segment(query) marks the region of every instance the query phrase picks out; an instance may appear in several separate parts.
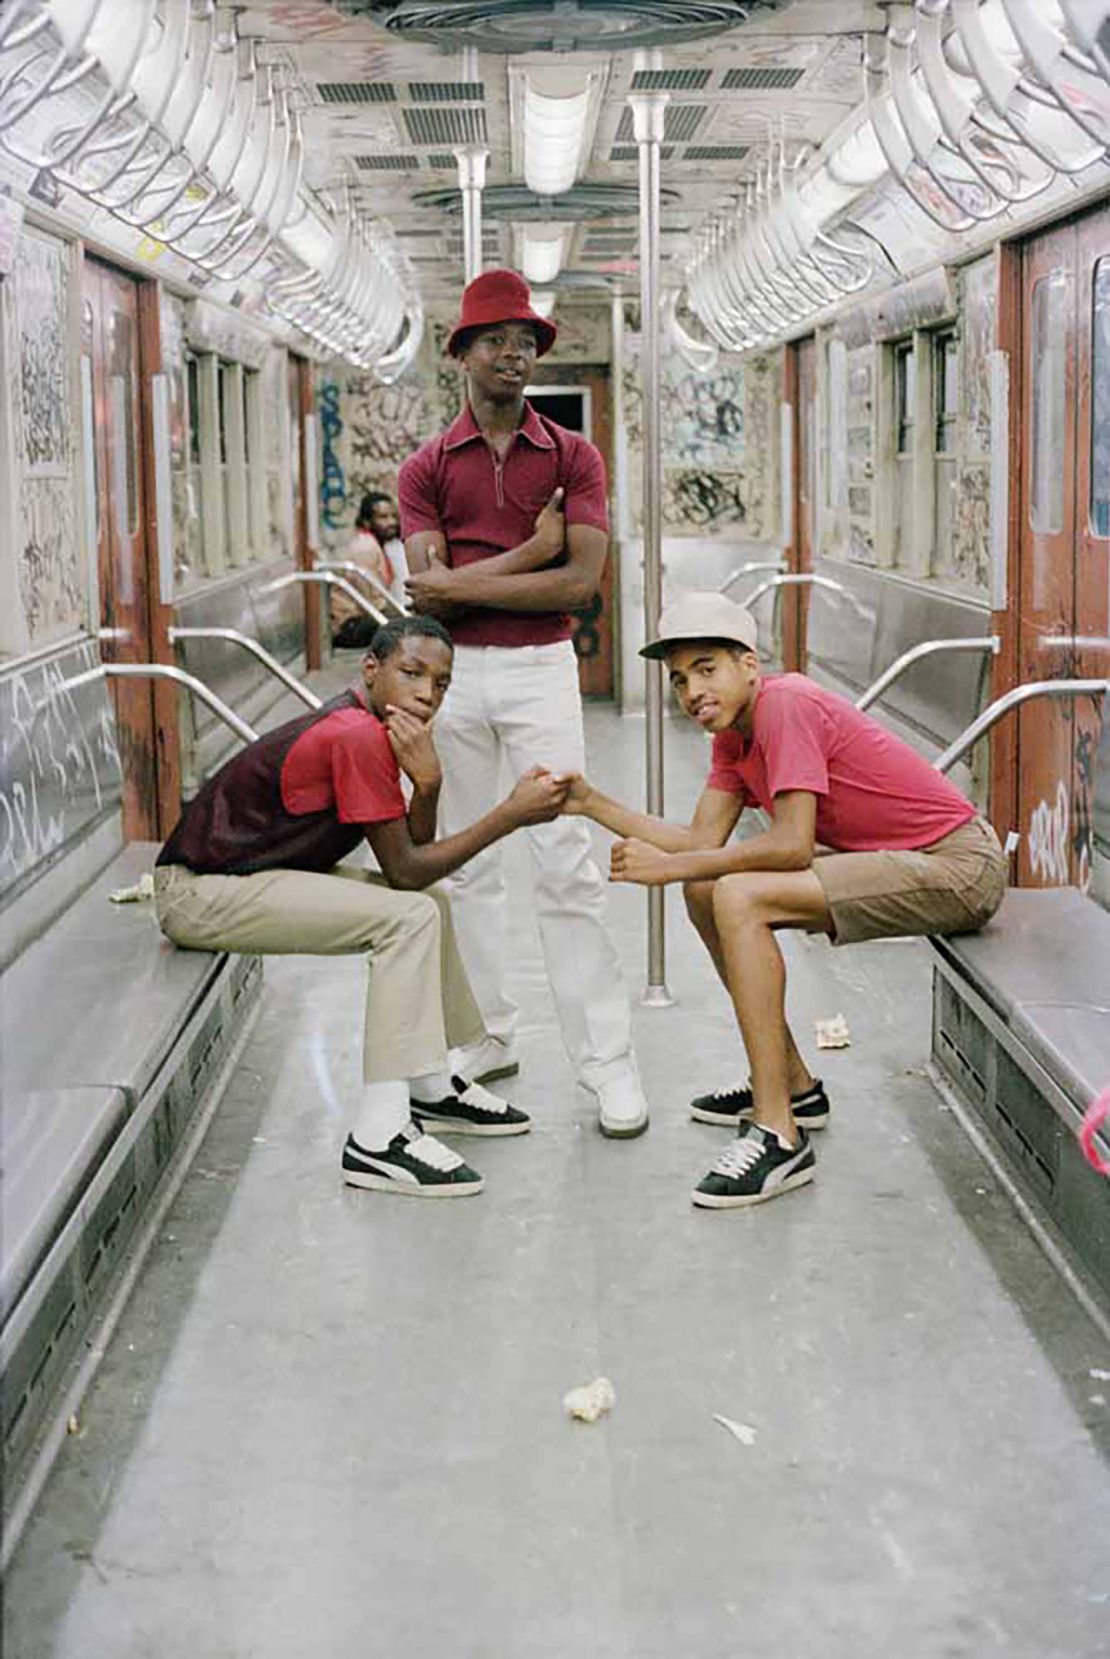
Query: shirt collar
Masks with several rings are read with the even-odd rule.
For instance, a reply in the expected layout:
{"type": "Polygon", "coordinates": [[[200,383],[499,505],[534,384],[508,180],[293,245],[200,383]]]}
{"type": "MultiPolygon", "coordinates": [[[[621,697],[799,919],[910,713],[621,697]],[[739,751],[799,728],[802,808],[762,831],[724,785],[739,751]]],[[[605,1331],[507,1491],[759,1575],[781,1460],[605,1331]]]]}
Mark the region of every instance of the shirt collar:
{"type": "MultiPolygon", "coordinates": [[[[445,449],[452,450],[483,437],[468,401],[459,415],[448,429],[445,438],[445,449]]],[[[555,443],[543,424],[540,417],[526,398],[524,404],[524,418],[516,433],[536,449],[555,449],[555,443]]]]}

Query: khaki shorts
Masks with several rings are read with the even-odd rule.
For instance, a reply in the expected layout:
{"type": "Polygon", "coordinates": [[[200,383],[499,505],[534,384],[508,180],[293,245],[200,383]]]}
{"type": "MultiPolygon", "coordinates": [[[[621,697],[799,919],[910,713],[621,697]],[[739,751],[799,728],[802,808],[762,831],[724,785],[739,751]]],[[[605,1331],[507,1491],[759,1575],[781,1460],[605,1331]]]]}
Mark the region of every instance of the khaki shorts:
{"type": "Polygon", "coordinates": [[[951,934],[976,931],[992,916],[1001,902],[1007,883],[1007,862],[997,837],[987,821],[978,817],[925,849],[834,853],[816,857],[811,868],[822,886],[832,918],[831,939],[837,945],[887,937],[951,934]]]}

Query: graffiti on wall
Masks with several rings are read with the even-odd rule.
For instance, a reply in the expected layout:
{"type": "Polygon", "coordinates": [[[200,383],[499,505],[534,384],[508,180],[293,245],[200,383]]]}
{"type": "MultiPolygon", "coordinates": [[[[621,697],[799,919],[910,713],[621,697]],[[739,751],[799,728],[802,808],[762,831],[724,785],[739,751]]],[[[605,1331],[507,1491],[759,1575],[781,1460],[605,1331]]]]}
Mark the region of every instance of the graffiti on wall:
{"type": "Polygon", "coordinates": [[[965,415],[965,456],[989,458],[991,433],[990,409],[989,359],[995,344],[997,288],[993,257],[969,265],[962,273],[963,398],[965,415]]]}
{"type": "Polygon", "coordinates": [[[1068,790],[1062,780],[1058,782],[1054,801],[1051,805],[1042,797],[1031,814],[1028,836],[1028,847],[1030,863],[1034,873],[1047,883],[1066,884],[1069,878],[1069,843],[1070,809],[1068,790]]]}
{"type": "Polygon", "coordinates": [[[15,266],[15,293],[19,332],[22,441],[25,476],[64,476],[71,463],[71,401],[67,359],[68,255],[63,244],[32,234],[20,236],[15,266]]]}
{"type": "Polygon", "coordinates": [[[322,458],[320,489],[320,508],[323,525],[330,530],[339,529],[344,522],[347,502],[346,477],[338,449],[344,427],[340,404],[341,391],[337,382],[328,380],[323,383],[319,397],[322,458]]]}
{"type": "Polygon", "coordinates": [[[743,496],[744,482],[742,474],[695,469],[683,470],[668,469],[663,476],[662,518],[667,527],[692,527],[702,530],[711,530],[744,523],[748,515],[743,496]]]}
{"type": "Polygon", "coordinates": [[[665,371],[663,379],[661,417],[664,463],[705,468],[734,467],[744,448],[744,370],[737,367],[711,376],[700,375],[691,370],[681,372],[671,368],[665,371]]]}

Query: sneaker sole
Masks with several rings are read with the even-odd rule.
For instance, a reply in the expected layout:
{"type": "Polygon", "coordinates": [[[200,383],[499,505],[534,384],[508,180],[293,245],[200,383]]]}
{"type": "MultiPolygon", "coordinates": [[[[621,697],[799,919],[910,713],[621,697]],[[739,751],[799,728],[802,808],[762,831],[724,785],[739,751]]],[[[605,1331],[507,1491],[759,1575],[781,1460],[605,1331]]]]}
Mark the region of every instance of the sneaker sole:
{"type": "Polygon", "coordinates": [[[643,1120],[631,1126],[610,1126],[599,1119],[599,1131],[604,1138],[621,1140],[637,1138],[645,1133],[649,1127],[650,1119],[646,1115],[643,1120]]]}
{"type": "Polygon", "coordinates": [[[384,1176],[343,1170],[343,1180],[347,1185],[361,1189],[388,1192],[403,1196],[426,1198],[457,1198],[477,1194],[484,1189],[484,1179],[466,1183],[435,1185],[415,1185],[403,1184],[384,1176]]]}
{"type": "Polygon", "coordinates": [[[509,1062],[502,1065],[489,1069],[467,1080],[471,1082],[484,1085],[490,1082],[518,1075],[520,1070],[519,1062],[509,1062]]]}
{"type": "Polygon", "coordinates": [[[533,1122],[499,1124],[481,1124],[467,1121],[431,1116],[424,1116],[413,1109],[412,1117],[425,1132],[436,1134],[448,1134],[460,1136],[491,1137],[517,1136],[530,1132],[533,1122]]]}
{"type": "Polygon", "coordinates": [[[753,1194],[733,1196],[709,1194],[696,1191],[691,1195],[695,1206],[718,1209],[748,1207],[771,1200],[792,1189],[812,1183],[816,1171],[808,1169],[789,1176],[771,1190],[753,1194]]]}
{"type": "MultiPolygon", "coordinates": [[[[741,1118],[738,1114],[715,1113],[707,1109],[690,1107],[690,1120],[722,1127],[737,1129],[741,1123],[751,1121],[748,1117],[741,1118]]],[[[826,1127],[829,1119],[828,1111],[819,1117],[803,1115],[796,1118],[798,1126],[807,1130],[822,1129],[826,1127]]]]}

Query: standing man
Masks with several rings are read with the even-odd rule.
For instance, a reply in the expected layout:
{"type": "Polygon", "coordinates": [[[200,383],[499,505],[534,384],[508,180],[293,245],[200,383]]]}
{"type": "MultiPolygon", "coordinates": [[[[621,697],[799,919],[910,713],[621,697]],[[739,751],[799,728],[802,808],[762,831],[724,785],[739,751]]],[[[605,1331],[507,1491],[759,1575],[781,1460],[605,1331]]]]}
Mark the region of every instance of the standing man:
{"type": "MultiPolygon", "coordinates": [[[[517,778],[537,763],[558,774],[583,769],[584,735],[570,612],[591,600],[598,588],[608,549],[607,491],[603,463],[594,445],[539,415],[523,396],[536,360],[554,344],[556,327],[532,310],[528,286],[515,272],[495,269],[469,283],[447,349],[467,374],[467,405],[452,425],[406,461],[399,475],[400,511],[414,605],[447,621],[455,647],[454,680],[436,724],[446,781],[440,805],[442,833],[449,835],[495,802],[502,764],[517,778]]],[[[612,1137],[635,1137],[647,1127],[648,1116],[631,1046],[630,1010],[617,955],[604,918],[604,881],[593,859],[588,826],[572,817],[529,830],[537,918],[546,969],[575,1076],[597,1096],[601,1131],[612,1137]]],[[[452,907],[461,948],[489,1036],[479,1052],[460,1061],[476,1079],[509,1076],[519,1069],[515,1037],[517,1010],[505,991],[509,957],[506,890],[501,859],[493,849],[470,862],[451,882],[452,907]]]]}

